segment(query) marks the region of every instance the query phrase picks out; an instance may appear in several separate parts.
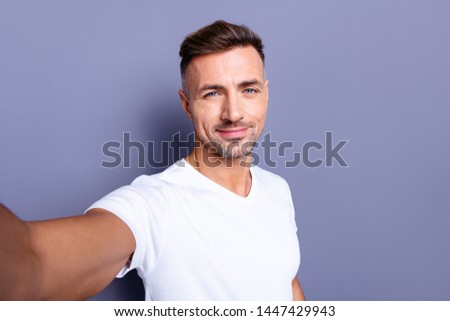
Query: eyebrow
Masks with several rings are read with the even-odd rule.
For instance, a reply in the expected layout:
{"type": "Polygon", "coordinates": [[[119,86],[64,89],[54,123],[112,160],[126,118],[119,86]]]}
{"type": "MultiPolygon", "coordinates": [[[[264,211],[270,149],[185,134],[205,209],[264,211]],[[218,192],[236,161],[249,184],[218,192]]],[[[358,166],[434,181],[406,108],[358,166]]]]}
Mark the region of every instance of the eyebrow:
{"type": "Polygon", "coordinates": [[[224,86],[216,84],[208,84],[204,85],[204,86],[200,88],[200,91],[211,90],[220,90],[224,88],[224,86]]]}
{"type": "Polygon", "coordinates": [[[257,80],[258,79],[250,79],[252,80],[247,80],[242,82],[237,85],[240,87],[244,87],[248,86],[257,85],[262,87],[263,85],[263,83],[262,82],[257,80]]]}
{"type": "MultiPolygon", "coordinates": [[[[249,86],[253,85],[257,85],[262,87],[262,82],[257,80],[258,79],[253,79],[249,80],[245,80],[239,83],[238,86],[240,88],[249,86]]],[[[217,84],[206,84],[200,88],[200,91],[213,90],[220,90],[224,89],[224,86],[217,84]]]]}

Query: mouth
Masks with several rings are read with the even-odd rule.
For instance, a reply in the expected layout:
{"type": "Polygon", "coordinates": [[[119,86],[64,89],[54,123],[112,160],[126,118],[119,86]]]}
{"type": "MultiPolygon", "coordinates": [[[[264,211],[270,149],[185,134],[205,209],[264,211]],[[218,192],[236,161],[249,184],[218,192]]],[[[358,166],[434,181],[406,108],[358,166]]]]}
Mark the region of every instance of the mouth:
{"type": "Polygon", "coordinates": [[[217,129],[217,131],[220,135],[221,136],[226,139],[237,139],[242,138],[247,135],[248,129],[248,128],[243,127],[240,127],[236,128],[231,128],[221,129],[217,129]]]}

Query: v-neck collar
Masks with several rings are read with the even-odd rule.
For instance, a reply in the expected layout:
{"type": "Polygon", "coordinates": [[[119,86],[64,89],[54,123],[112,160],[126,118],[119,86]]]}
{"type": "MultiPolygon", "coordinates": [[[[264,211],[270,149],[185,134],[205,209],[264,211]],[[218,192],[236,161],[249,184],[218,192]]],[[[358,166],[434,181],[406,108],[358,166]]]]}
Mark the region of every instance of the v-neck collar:
{"type": "Polygon", "coordinates": [[[180,160],[189,171],[193,171],[196,176],[203,182],[211,187],[211,188],[220,192],[229,194],[232,197],[243,200],[248,200],[252,199],[254,194],[257,187],[256,179],[254,171],[252,166],[249,168],[251,177],[251,185],[249,193],[245,196],[241,196],[233,192],[227,188],[216,182],[200,172],[196,169],[184,158],[180,160]]]}

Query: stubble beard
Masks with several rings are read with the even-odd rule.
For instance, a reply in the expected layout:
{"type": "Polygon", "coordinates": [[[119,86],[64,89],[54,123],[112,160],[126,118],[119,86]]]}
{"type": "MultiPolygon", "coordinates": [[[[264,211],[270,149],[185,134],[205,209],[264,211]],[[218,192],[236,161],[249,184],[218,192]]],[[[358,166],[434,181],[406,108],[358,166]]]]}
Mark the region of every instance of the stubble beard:
{"type": "MultiPolygon", "coordinates": [[[[247,138],[245,137],[227,140],[225,139],[217,138],[207,139],[197,134],[197,138],[202,146],[207,152],[208,156],[209,155],[226,159],[238,159],[246,157],[251,155],[255,146],[257,142],[258,136],[256,132],[254,132],[255,128],[252,126],[245,126],[251,131],[247,138]]],[[[223,126],[219,128],[229,128],[236,127],[238,126],[223,126]]]]}
{"type": "Polygon", "coordinates": [[[229,159],[237,159],[245,157],[251,155],[256,144],[256,140],[250,139],[241,144],[244,139],[235,139],[230,141],[226,144],[221,143],[219,140],[209,141],[205,145],[209,152],[214,154],[222,158],[229,159]]]}

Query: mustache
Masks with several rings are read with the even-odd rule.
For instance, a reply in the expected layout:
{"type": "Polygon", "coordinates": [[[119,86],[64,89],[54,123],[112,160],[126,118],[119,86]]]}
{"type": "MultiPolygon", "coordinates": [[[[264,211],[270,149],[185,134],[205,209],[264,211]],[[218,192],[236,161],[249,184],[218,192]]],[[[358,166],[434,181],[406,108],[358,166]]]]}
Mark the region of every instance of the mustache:
{"type": "Polygon", "coordinates": [[[253,124],[248,122],[240,121],[235,122],[227,121],[213,127],[214,130],[220,130],[236,128],[248,128],[253,126],[253,124]]]}

